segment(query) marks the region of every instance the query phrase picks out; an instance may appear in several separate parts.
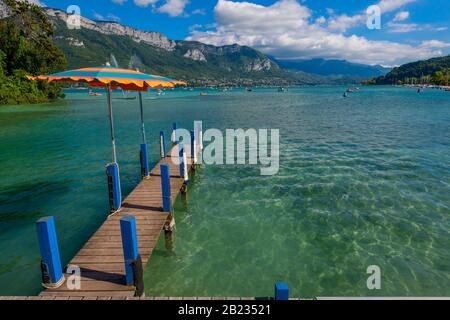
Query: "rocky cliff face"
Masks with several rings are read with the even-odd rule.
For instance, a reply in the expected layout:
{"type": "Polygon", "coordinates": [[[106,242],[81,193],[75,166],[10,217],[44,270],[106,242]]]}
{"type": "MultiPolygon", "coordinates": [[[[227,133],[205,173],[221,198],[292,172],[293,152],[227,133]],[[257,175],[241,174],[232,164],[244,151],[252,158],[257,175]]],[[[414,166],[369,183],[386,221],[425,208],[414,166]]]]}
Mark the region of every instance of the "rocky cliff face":
{"type": "Polygon", "coordinates": [[[191,60],[198,61],[202,61],[207,62],[207,60],[203,52],[198,49],[189,49],[183,56],[186,58],[193,59],[191,60]]]}
{"type": "Polygon", "coordinates": [[[257,51],[247,47],[238,45],[237,44],[217,47],[216,46],[204,44],[199,42],[187,41],[177,41],[177,49],[184,53],[184,57],[199,61],[209,61],[208,56],[209,58],[216,57],[236,57],[238,61],[242,57],[247,57],[240,62],[242,63],[241,70],[245,72],[268,71],[278,67],[275,62],[271,61],[268,57],[257,51]]]}
{"type": "Polygon", "coordinates": [[[257,58],[259,59],[256,59],[250,63],[246,64],[245,67],[244,66],[246,72],[263,71],[267,71],[271,70],[272,66],[272,62],[268,59],[263,59],[257,58]]]}
{"type": "MultiPolygon", "coordinates": [[[[84,17],[80,17],[80,22],[81,28],[84,28],[108,35],[116,35],[127,36],[139,43],[143,42],[168,51],[172,51],[176,45],[175,41],[170,40],[162,34],[157,32],[148,32],[135,29],[130,27],[124,26],[118,23],[114,22],[93,21],[84,17]]],[[[68,14],[60,10],[49,8],[44,8],[45,12],[51,17],[57,18],[66,22],[69,17],[68,14]]]]}

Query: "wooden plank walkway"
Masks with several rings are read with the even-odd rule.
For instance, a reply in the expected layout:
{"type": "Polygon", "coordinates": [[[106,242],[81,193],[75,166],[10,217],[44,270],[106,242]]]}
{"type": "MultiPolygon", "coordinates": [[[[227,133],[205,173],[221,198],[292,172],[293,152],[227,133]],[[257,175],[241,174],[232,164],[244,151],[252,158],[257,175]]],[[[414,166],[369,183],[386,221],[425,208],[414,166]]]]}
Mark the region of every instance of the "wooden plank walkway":
{"type": "MultiPolygon", "coordinates": [[[[175,165],[172,161],[169,152],[168,156],[160,161],[152,171],[149,179],[144,179],[123,202],[121,211],[108,218],[72,260],[69,264],[81,267],[81,290],[70,290],[67,285],[67,281],[58,289],[48,289],[42,292],[39,296],[56,297],[133,297],[136,289],[125,285],[125,270],[120,227],[120,220],[123,216],[131,215],[136,217],[136,223],[139,252],[141,256],[144,271],[164,227],[170,218],[170,212],[163,212],[162,205],[162,198],[160,164],[170,164],[170,177],[172,205],[174,203],[184,182],[180,175],[179,165],[175,165]]],[[[191,157],[188,156],[188,172],[191,172],[191,157]]],[[[178,145],[175,145],[172,150],[178,154],[178,145]]],[[[190,148],[186,145],[186,153],[190,156],[190,148]]],[[[66,280],[71,274],[65,274],[66,280]]]]}

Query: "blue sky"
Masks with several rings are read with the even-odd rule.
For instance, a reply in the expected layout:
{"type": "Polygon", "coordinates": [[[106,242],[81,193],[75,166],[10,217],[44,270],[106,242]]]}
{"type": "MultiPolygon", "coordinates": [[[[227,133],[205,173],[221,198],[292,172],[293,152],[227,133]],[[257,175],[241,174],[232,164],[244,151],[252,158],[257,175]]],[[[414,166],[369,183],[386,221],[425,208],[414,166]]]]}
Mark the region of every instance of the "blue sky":
{"type": "Polygon", "coordinates": [[[173,39],[191,39],[217,45],[237,43],[254,47],[268,54],[287,59],[312,58],[316,57],[346,59],[351,61],[372,64],[395,65],[409,61],[450,53],[450,1],[446,0],[288,0],[139,0],[40,0],[48,6],[63,9],[73,4],[79,5],[83,16],[98,20],[116,20],[122,24],[149,31],[158,31],[173,39]],[[367,19],[366,9],[372,5],[378,5],[381,11],[381,29],[369,30],[366,25],[367,19]]]}

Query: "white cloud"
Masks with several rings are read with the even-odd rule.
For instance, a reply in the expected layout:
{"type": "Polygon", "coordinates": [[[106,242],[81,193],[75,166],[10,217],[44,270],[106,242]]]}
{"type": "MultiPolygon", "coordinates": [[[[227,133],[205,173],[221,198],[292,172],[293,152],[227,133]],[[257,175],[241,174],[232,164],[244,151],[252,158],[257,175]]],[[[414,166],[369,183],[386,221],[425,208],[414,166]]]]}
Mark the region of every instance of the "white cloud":
{"type": "Polygon", "coordinates": [[[381,0],[378,4],[379,8],[380,7],[382,14],[385,13],[393,11],[408,4],[415,2],[417,0],[381,0]]]}
{"type": "MultiPolygon", "coordinates": [[[[330,30],[344,32],[356,26],[361,25],[366,23],[367,17],[364,9],[364,11],[352,16],[349,16],[345,14],[341,15],[335,15],[333,10],[329,10],[330,17],[328,27],[330,30]]],[[[396,10],[408,4],[417,1],[415,0],[382,0],[375,4],[380,8],[382,15],[389,12],[396,10]]]]}
{"type": "MultiPolygon", "coordinates": [[[[217,25],[213,30],[193,30],[187,40],[196,40],[215,45],[224,45],[236,43],[253,47],[278,58],[292,59],[325,58],[338,58],[360,63],[392,65],[414,60],[440,55],[441,51],[429,46],[415,46],[386,41],[370,41],[364,37],[353,35],[347,36],[337,32],[333,32],[311,20],[312,12],[305,6],[294,0],[280,0],[269,6],[264,6],[248,2],[237,2],[229,0],[219,0],[215,8],[215,13],[217,25]]],[[[393,1],[384,1],[385,8],[393,8],[393,1]]],[[[404,0],[397,3],[408,1],[404,0]]]]}
{"type": "Polygon", "coordinates": [[[134,0],[134,3],[138,6],[142,7],[146,7],[150,5],[153,5],[159,1],[160,0],[134,0]]]}
{"type": "Polygon", "coordinates": [[[192,14],[195,15],[206,15],[206,10],[204,9],[196,9],[192,11],[192,14]]]}
{"type": "Polygon", "coordinates": [[[329,30],[344,32],[351,28],[364,23],[367,19],[367,16],[362,14],[355,15],[353,16],[349,16],[345,14],[337,16],[335,16],[330,19],[328,25],[329,30]]]}
{"type": "Polygon", "coordinates": [[[95,20],[104,21],[114,21],[118,22],[121,20],[120,17],[117,16],[111,13],[108,13],[106,16],[98,13],[94,11],[93,14],[95,20]]]}
{"type": "Polygon", "coordinates": [[[445,31],[449,28],[445,27],[433,27],[432,25],[428,24],[403,23],[400,23],[392,21],[386,24],[389,27],[388,32],[391,33],[407,33],[415,31],[434,31],[436,32],[441,31],[445,31]]]}
{"type": "Polygon", "coordinates": [[[189,0],[166,0],[165,4],[158,8],[158,11],[163,13],[167,13],[169,16],[174,17],[180,16],[184,14],[184,10],[186,6],[189,2],[189,0]]]}
{"type": "Polygon", "coordinates": [[[315,20],[315,23],[319,25],[324,24],[326,22],[326,18],[323,16],[321,16],[315,20]]]}
{"type": "Polygon", "coordinates": [[[450,43],[448,43],[438,40],[426,40],[428,41],[423,41],[420,46],[422,47],[431,48],[448,48],[450,47],[450,43]]]}
{"type": "Polygon", "coordinates": [[[393,21],[403,21],[409,18],[410,14],[408,11],[401,11],[397,13],[394,18],[393,21]]]}
{"type": "MultiPolygon", "coordinates": [[[[157,4],[161,1],[159,0],[133,0],[134,4],[140,7],[147,7],[152,6],[154,12],[165,13],[172,17],[176,17],[181,16],[186,14],[185,9],[186,5],[191,1],[187,0],[167,0],[161,5],[157,4]]],[[[205,11],[201,9],[197,9],[192,13],[195,14],[204,15],[205,11]]],[[[127,0],[113,0],[113,2],[122,4],[127,0]]]]}
{"type": "Polygon", "coordinates": [[[113,3],[121,5],[125,3],[127,0],[112,0],[113,3]]]}

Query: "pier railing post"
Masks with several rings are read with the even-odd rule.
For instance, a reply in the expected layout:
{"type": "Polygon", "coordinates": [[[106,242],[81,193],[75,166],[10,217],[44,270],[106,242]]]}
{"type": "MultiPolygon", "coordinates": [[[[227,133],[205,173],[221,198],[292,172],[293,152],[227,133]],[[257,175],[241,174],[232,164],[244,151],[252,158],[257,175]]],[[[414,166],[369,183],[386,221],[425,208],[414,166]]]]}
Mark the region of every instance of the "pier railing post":
{"type": "Polygon", "coordinates": [[[179,151],[180,169],[180,177],[183,178],[184,176],[184,160],[183,162],[184,145],[185,144],[181,143],[179,145],[179,151]]]}
{"type": "Polygon", "coordinates": [[[173,144],[177,144],[178,143],[177,128],[177,123],[173,123],[173,129],[172,133],[171,140],[173,144]]]}
{"type": "Polygon", "coordinates": [[[190,133],[191,135],[191,157],[193,165],[193,170],[195,170],[195,166],[197,163],[197,147],[196,140],[195,131],[191,131],[190,133]]]}
{"type": "Polygon", "coordinates": [[[53,217],[44,217],[37,221],[36,225],[39,245],[41,256],[42,285],[46,288],[57,288],[63,285],[65,279],[62,273],[62,270],[55,225],[53,217]]]}
{"type": "Polygon", "coordinates": [[[275,285],[275,295],[274,299],[277,300],[289,300],[289,291],[288,284],[284,282],[277,282],[275,285]]]}
{"type": "Polygon", "coordinates": [[[165,135],[163,131],[161,131],[160,134],[160,154],[162,159],[164,159],[166,155],[165,140],[165,135]]]}
{"type": "Polygon", "coordinates": [[[141,144],[140,150],[141,170],[141,174],[142,178],[146,178],[149,177],[150,173],[149,158],[148,144],[141,144]]]}
{"type": "Polygon", "coordinates": [[[134,216],[125,216],[120,219],[120,223],[122,242],[124,259],[125,267],[125,272],[126,282],[128,286],[136,286],[136,296],[142,296],[144,291],[143,282],[143,271],[142,262],[141,258],[139,254],[137,234],[136,227],[136,220],[134,216]]]}
{"type": "Polygon", "coordinates": [[[171,212],[171,196],[170,175],[170,168],[168,164],[163,164],[160,166],[161,174],[161,181],[162,195],[163,211],[166,212],[171,212]]]}
{"type": "Polygon", "coordinates": [[[118,211],[121,207],[121,193],[120,180],[119,165],[116,163],[112,163],[107,165],[106,172],[108,180],[109,199],[110,209],[111,213],[118,211]]]}
{"type": "Polygon", "coordinates": [[[181,191],[184,195],[185,192],[186,194],[189,177],[187,166],[187,157],[185,148],[183,143],[179,143],[179,149],[180,169],[180,177],[184,179],[184,183],[181,189],[181,191]]]}

